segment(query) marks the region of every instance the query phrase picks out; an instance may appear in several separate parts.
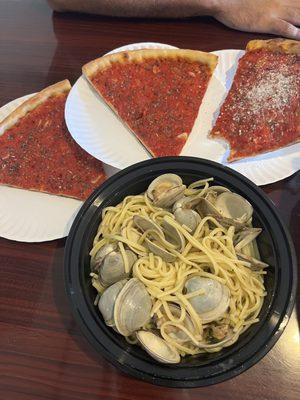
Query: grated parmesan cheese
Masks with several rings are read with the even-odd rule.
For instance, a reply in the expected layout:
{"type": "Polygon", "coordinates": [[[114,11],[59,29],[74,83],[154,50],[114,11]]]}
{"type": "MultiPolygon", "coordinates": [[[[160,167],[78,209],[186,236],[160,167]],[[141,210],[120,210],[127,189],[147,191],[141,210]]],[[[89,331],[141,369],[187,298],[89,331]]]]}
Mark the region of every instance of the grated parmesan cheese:
{"type": "Polygon", "coordinates": [[[299,90],[297,83],[297,78],[295,75],[291,75],[286,67],[279,70],[266,71],[251,89],[246,93],[245,98],[247,104],[247,108],[253,113],[257,113],[263,110],[274,110],[278,111],[288,105],[289,101],[297,95],[299,90]]]}

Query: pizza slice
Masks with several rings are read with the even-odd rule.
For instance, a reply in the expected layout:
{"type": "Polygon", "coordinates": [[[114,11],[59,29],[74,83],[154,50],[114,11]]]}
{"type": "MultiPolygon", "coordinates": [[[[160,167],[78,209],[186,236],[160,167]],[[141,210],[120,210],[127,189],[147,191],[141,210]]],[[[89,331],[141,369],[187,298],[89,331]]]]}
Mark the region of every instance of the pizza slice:
{"type": "Polygon", "coordinates": [[[271,40],[253,40],[248,43],[245,54],[239,61],[237,70],[230,91],[222,106],[215,125],[209,137],[222,139],[230,143],[230,151],[229,162],[271,151],[299,142],[300,138],[300,42],[286,39],[273,39],[271,40]]]}
{"type": "Polygon", "coordinates": [[[46,88],[23,103],[0,123],[0,184],[25,189],[44,192],[84,200],[105,178],[102,163],[91,156],[78,146],[69,133],[65,123],[64,116],[65,102],[71,86],[67,79],[46,88]]]}
{"type": "Polygon", "coordinates": [[[121,119],[153,156],[162,156],[179,155],[192,129],[209,82],[217,63],[217,56],[199,51],[170,49],[150,49],[144,50],[121,52],[99,58],[83,66],[83,72],[85,76],[97,92],[121,119]]]}

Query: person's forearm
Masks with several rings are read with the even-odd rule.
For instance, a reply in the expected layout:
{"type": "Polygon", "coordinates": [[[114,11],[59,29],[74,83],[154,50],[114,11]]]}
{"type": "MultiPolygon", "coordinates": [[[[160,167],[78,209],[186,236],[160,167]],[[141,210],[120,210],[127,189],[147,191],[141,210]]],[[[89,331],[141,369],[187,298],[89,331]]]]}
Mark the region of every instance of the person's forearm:
{"type": "Polygon", "coordinates": [[[57,11],[73,11],[97,14],[113,16],[132,17],[150,17],[154,18],[159,17],[168,17],[172,18],[197,16],[202,15],[213,15],[217,6],[218,0],[48,0],[49,4],[57,11]]]}

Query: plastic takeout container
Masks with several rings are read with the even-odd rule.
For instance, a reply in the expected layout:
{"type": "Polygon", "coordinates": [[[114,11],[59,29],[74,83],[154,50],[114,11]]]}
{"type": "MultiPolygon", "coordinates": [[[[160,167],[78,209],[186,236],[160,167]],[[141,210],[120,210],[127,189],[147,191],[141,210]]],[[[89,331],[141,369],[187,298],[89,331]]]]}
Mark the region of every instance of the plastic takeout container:
{"type": "Polygon", "coordinates": [[[195,387],[208,385],[223,381],[239,374],[258,362],[272,347],[281,335],[289,319],[294,304],[296,287],[296,260],[291,238],[276,209],[263,191],[242,175],[217,163],[202,159],[187,157],[168,157],[148,160],[131,166],[111,177],[93,193],[81,208],[74,222],[67,240],[65,255],[65,283],[74,316],[82,331],[96,352],[100,353],[108,360],[124,372],[138,378],[155,384],[173,387],[195,387]],[[267,292],[259,317],[260,321],[249,328],[235,344],[216,353],[185,357],[179,365],[165,365],[157,362],[138,346],[128,344],[124,338],[112,329],[106,326],[97,308],[93,304],[96,293],[90,282],[89,254],[96,231],[101,219],[101,214],[104,207],[118,204],[126,196],[143,192],[154,178],[164,173],[174,173],[180,175],[186,185],[201,178],[215,177],[215,184],[225,186],[244,197],[254,206],[254,226],[263,228],[263,232],[258,238],[258,245],[262,259],[270,265],[265,278],[265,284],[267,292]]]}

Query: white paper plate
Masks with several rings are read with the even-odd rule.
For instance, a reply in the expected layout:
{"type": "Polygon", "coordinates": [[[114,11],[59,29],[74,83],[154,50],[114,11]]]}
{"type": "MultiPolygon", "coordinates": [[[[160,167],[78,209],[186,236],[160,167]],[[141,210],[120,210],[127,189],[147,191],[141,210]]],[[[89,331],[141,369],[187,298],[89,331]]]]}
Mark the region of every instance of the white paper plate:
{"type": "MultiPolygon", "coordinates": [[[[83,202],[77,200],[48,194],[13,188],[0,185],[0,236],[9,239],[26,242],[38,242],[51,240],[61,238],[67,236],[72,223],[82,203],[83,202]]],[[[34,94],[32,94],[17,99],[7,104],[0,109],[0,121],[4,118],[23,102],[34,94]]]]}
{"type": "MultiPolygon", "coordinates": [[[[237,65],[237,60],[244,52],[240,50],[221,50],[212,53],[219,55],[219,62],[204,98],[192,131],[187,142],[180,155],[200,157],[220,162],[240,172],[258,185],[268,184],[282,179],[296,172],[300,167],[300,144],[295,145],[259,156],[228,164],[226,162],[229,151],[228,146],[222,142],[208,139],[207,134],[211,129],[219,111],[220,106],[230,88],[237,65]]],[[[149,158],[149,154],[138,141],[94,91],[82,75],[74,85],[67,99],[65,114],[68,127],[73,137],[81,147],[95,157],[117,168],[122,169],[135,163],[149,158]]],[[[138,43],[119,48],[112,52],[145,48],[172,48],[172,46],[158,43],[138,43]]]]}
{"type": "MultiPolygon", "coordinates": [[[[226,163],[226,160],[229,153],[229,150],[225,144],[225,151],[221,160],[219,161],[244,175],[258,185],[263,185],[272,183],[283,179],[291,175],[300,169],[300,143],[278,150],[266,153],[259,156],[249,158],[231,163],[226,163]]],[[[230,89],[237,66],[237,61],[245,52],[241,50],[222,50],[213,52],[219,56],[219,62],[216,71],[217,76],[226,87],[227,92],[230,89]]]]}
{"type": "MultiPolygon", "coordinates": [[[[134,136],[115,115],[90,86],[82,75],[74,85],[67,99],[65,114],[67,125],[73,137],[81,147],[95,157],[119,169],[122,169],[139,161],[149,159],[150,155],[134,136]]],[[[188,141],[184,147],[181,154],[196,156],[201,152],[206,158],[212,154],[214,155],[214,160],[218,160],[224,152],[223,146],[210,140],[206,140],[207,132],[211,129],[214,116],[214,110],[216,105],[220,104],[225,93],[225,86],[214,76],[211,81],[205,96],[198,116],[188,141]],[[201,121],[201,128],[199,132],[199,121],[201,121]]],[[[132,50],[146,48],[175,48],[171,46],[157,43],[140,43],[123,47],[113,51],[132,50]]]]}

